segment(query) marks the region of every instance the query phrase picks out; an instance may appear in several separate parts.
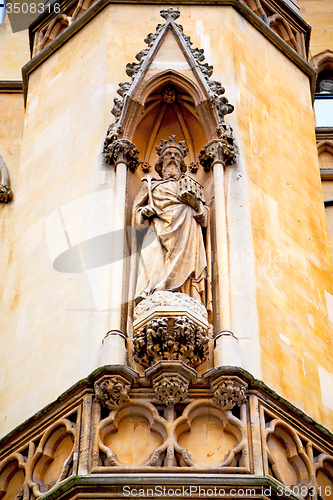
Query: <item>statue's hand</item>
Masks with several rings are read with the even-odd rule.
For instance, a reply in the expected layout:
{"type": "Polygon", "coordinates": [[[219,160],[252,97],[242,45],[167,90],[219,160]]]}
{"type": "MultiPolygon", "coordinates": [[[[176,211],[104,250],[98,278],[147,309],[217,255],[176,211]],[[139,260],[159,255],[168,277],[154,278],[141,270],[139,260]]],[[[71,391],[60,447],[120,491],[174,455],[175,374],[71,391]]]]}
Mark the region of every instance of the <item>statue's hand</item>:
{"type": "Polygon", "coordinates": [[[156,211],[154,207],[149,205],[148,205],[141,209],[141,215],[146,218],[149,218],[154,216],[155,214],[156,216],[156,211]]]}
{"type": "Polygon", "coordinates": [[[195,193],[191,191],[187,191],[183,193],[182,193],[180,197],[180,201],[187,204],[192,207],[195,211],[200,211],[200,201],[197,197],[195,193]]]}

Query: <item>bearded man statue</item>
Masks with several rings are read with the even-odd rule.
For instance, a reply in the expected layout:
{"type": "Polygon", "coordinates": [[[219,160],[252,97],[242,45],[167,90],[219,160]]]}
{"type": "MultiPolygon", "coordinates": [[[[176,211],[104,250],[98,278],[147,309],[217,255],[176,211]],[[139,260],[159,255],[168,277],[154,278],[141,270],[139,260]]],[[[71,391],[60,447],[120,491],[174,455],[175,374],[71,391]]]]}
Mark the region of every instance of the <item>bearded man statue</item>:
{"type": "Polygon", "coordinates": [[[210,247],[209,218],[209,209],[204,201],[203,190],[202,186],[193,179],[185,174],[187,169],[184,160],[188,150],[184,141],[177,143],[175,136],[171,136],[168,141],[162,140],[160,146],[156,147],[159,158],[155,166],[155,170],[161,178],[148,177],[139,192],[134,202],[133,211],[133,224],[140,230],[146,230],[143,240],[138,269],[138,277],[136,286],[135,299],[136,304],[155,293],[161,291],[178,292],[186,294],[204,305],[208,313],[208,319],[211,319],[210,247]]]}

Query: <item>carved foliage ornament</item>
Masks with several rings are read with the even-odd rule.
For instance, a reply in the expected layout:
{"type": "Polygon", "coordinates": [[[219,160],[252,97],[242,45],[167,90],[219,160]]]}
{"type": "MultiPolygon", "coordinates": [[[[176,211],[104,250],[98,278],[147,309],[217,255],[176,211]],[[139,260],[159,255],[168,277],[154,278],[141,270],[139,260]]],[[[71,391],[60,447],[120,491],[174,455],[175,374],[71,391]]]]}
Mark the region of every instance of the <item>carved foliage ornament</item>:
{"type": "Polygon", "coordinates": [[[155,317],[134,334],[134,359],[144,367],[148,367],[161,360],[179,360],[183,361],[189,366],[195,368],[203,362],[207,358],[208,352],[208,337],[206,329],[197,325],[186,316],[168,317],[155,317]]]}
{"type": "Polygon", "coordinates": [[[168,406],[172,406],[176,404],[187,396],[189,384],[189,381],[184,377],[176,373],[172,374],[163,374],[153,380],[153,388],[156,395],[160,401],[168,406]]]}
{"type": "Polygon", "coordinates": [[[11,189],[10,187],[10,183],[8,170],[4,161],[0,155],[0,203],[6,203],[10,202],[13,198],[13,194],[11,189]]]}
{"type": "Polygon", "coordinates": [[[229,379],[224,380],[219,379],[214,383],[212,385],[212,390],[214,394],[213,398],[215,403],[223,410],[229,410],[246,402],[246,398],[245,393],[248,385],[242,385],[235,380],[229,379]]]}
{"type": "Polygon", "coordinates": [[[0,203],[6,203],[10,202],[13,198],[13,194],[10,187],[5,185],[0,185],[0,203]]]}
{"type": "Polygon", "coordinates": [[[220,139],[209,142],[200,152],[198,158],[200,163],[205,171],[207,172],[211,170],[215,162],[219,162],[225,165],[234,163],[236,159],[236,155],[233,136],[232,129],[229,124],[225,122],[217,128],[217,131],[220,139]]]}
{"type": "Polygon", "coordinates": [[[115,410],[125,402],[129,401],[128,392],[131,386],[123,377],[117,376],[113,376],[105,379],[99,382],[95,382],[94,386],[95,392],[95,396],[96,400],[101,402],[102,405],[111,410],[115,410]]]}
{"type": "Polygon", "coordinates": [[[105,140],[104,148],[104,152],[105,160],[111,165],[115,166],[119,163],[122,162],[126,163],[129,169],[133,172],[135,171],[139,164],[139,151],[129,140],[125,139],[113,140],[109,141],[105,140]]]}

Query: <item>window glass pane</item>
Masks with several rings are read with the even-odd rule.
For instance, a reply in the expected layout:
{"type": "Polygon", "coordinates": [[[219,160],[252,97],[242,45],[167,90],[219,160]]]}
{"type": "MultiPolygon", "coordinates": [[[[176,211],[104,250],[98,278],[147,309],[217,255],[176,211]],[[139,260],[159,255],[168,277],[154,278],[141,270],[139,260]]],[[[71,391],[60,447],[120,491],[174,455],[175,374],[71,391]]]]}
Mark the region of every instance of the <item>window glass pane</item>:
{"type": "Polygon", "coordinates": [[[315,102],[316,124],[317,127],[333,127],[333,99],[331,96],[323,97],[322,93],[320,99],[315,95],[315,102]]]}
{"type": "Polygon", "coordinates": [[[4,23],[5,11],[6,0],[0,0],[0,24],[2,24],[4,23]]]}

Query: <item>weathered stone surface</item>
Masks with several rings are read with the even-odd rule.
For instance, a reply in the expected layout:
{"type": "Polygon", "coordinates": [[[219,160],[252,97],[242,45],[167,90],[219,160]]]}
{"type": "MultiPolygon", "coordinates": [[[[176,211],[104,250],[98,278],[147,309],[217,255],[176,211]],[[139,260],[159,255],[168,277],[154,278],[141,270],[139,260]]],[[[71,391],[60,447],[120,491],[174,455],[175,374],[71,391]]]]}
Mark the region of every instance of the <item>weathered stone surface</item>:
{"type": "Polygon", "coordinates": [[[96,400],[100,401],[104,406],[111,410],[115,410],[125,402],[129,401],[128,392],[131,386],[123,377],[117,375],[115,376],[108,377],[99,382],[95,382],[94,386],[95,392],[95,396],[96,400]]]}
{"type": "Polygon", "coordinates": [[[134,309],[134,320],[139,320],[141,316],[151,313],[154,309],[167,308],[162,310],[189,310],[207,320],[208,316],[206,309],[202,303],[183,293],[164,291],[157,291],[140,302],[134,309]]]}
{"type": "Polygon", "coordinates": [[[165,312],[161,315],[156,315],[142,324],[134,333],[134,359],[139,363],[146,367],[150,366],[161,360],[179,360],[183,361],[188,365],[195,368],[207,359],[208,351],[208,341],[207,328],[198,323],[194,317],[190,318],[184,315],[169,315],[165,312]]]}
{"type": "Polygon", "coordinates": [[[221,409],[226,410],[231,410],[235,406],[239,406],[247,401],[245,394],[247,388],[247,384],[242,384],[233,379],[222,377],[212,383],[211,389],[214,394],[214,401],[221,409]]]}
{"type": "Polygon", "coordinates": [[[155,179],[148,175],[133,204],[133,221],[137,228],[141,230],[148,228],[143,240],[139,261],[138,274],[135,295],[136,302],[145,298],[156,291],[171,291],[184,293],[203,303],[211,317],[212,305],[210,275],[210,245],[209,210],[204,201],[203,187],[191,178],[181,174],[187,170],[184,159],[188,151],[184,140],[177,144],[175,135],[171,135],[168,141],[162,139],[160,145],[156,147],[159,158],[154,168],[162,178],[155,179]],[[205,242],[203,231],[205,227],[207,231],[207,237],[205,242]]]}

